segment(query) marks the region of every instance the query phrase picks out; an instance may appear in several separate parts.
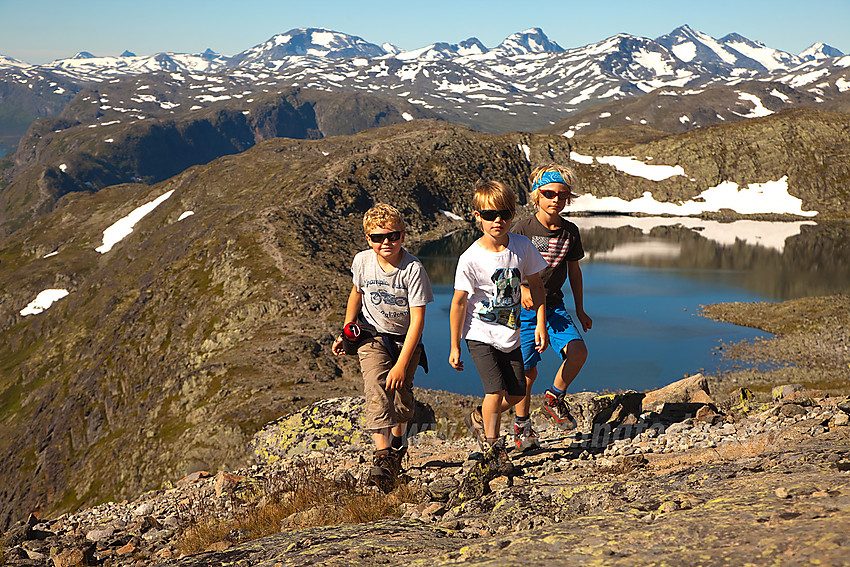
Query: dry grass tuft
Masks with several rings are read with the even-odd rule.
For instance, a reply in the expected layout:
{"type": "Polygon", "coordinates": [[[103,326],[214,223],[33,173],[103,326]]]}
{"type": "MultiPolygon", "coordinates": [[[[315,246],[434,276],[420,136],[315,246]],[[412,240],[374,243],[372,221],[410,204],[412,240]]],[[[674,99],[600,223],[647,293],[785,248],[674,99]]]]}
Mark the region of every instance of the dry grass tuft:
{"type": "Polygon", "coordinates": [[[417,502],[420,496],[417,489],[402,483],[390,494],[382,494],[350,476],[334,481],[315,463],[301,461],[288,470],[265,480],[260,490],[253,493],[250,501],[240,501],[234,497],[224,507],[233,511],[226,513],[219,509],[207,508],[197,502],[190,506],[192,511],[185,514],[190,525],[182,534],[178,546],[181,554],[186,555],[201,552],[220,542],[234,543],[258,539],[283,530],[346,523],[363,523],[400,515],[400,504],[407,502],[417,502]]]}

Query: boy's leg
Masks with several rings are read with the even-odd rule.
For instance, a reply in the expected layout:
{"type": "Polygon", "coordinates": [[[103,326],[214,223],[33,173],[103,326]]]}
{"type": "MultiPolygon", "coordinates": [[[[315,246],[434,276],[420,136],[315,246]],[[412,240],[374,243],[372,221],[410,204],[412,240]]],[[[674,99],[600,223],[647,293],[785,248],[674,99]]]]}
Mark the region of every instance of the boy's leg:
{"type": "Polygon", "coordinates": [[[521,344],[524,374],[526,381],[526,393],[524,399],[517,403],[515,408],[516,416],[523,419],[530,417],[530,397],[533,384],[537,377],[537,365],[541,358],[540,353],[536,351],[535,344],[536,312],[531,310],[521,309],[520,318],[520,328],[521,344]]]}
{"type": "Polygon", "coordinates": [[[357,350],[364,382],[365,407],[364,411],[366,428],[372,432],[374,441],[377,449],[384,449],[389,447],[391,436],[391,430],[394,424],[391,398],[385,388],[386,378],[392,366],[392,360],[379,338],[367,339],[357,350]]]}
{"type": "Polygon", "coordinates": [[[515,411],[517,418],[527,418],[530,416],[531,394],[533,384],[537,377],[538,372],[536,366],[525,370],[524,374],[526,379],[526,394],[519,403],[516,404],[515,411]]]}
{"type": "Polygon", "coordinates": [[[566,355],[563,362],[555,376],[553,384],[558,390],[565,391],[576,377],[586,361],[588,353],[584,341],[580,339],[574,339],[567,344],[566,351],[566,355]]]}
{"type": "Polygon", "coordinates": [[[503,390],[498,392],[485,394],[482,406],[482,414],[487,442],[492,444],[499,438],[500,434],[501,415],[503,402],[505,401],[505,391],[503,390]]]}
{"type": "Polygon", "coordinates": [[[376,450],[381,450],[391,448],[392,433],[393,427],[386,427],[372,431],[372,435],[376,450]]]}
{"type": "Polygon", "coordinates": [[[587,358],[587,350],[581,334],[562,304],[547,310],[547,325],[549,329],[550,345],[561,355],[563,362],[554,376],[552,386],[545,392],[543,408],[560,428],[569,430],[576,426],[576,422],[571,414],[564,398],[567,387],[573,382],[587,358]]]}

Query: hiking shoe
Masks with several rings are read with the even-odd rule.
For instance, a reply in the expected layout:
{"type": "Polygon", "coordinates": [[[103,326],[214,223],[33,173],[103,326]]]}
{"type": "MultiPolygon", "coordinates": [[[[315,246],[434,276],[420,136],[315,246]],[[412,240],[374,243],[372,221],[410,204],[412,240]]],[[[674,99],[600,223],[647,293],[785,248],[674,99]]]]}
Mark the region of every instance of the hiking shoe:
{"type": "Polygon", "coordinates": [[[509,480],[509,485],[512,484],[513,466],[506,451],[504,441],[501,439],[492,445],[488,445],[487,449],[468,471],[457,491],[453,493],[449,502],[449,507],[454,507],[466,501],[479,498],[490,491],[489,481],[499,476],[506,476],[509,480]]]}
{"type": "Polygon", "coordinates": [[[481,451],[486,451],[489,447],[486,441],[486,434],[484,424],[483,416],[481,412],[481,406],[478,406],[469,414],[465,417],[465,424],[478,443],[481,451]]]}
{"type": "Polygon", "coordinates": [[[518,422],[514,424],[514,441],[518,450],[522,452],[532,448],[540,447],[537,433],[533,429],[532,423],[531,419],[527,419],[521,426],[518,422]]]}
{"type": "Polygon", "coordinates": [[[394,487],[396,478],[400,467],[400,460],[393,455],[394,451],[389,448],[375,451],[373,459],[373,465],[369,472],[367,484],[376,486],[381,490],[386,493],[390,492],[394,487]]]}
{"type": "Polygon", "coordinates": [[[392,469],[396,477],[401,472],[402,468],[402,462],[406,454],[407,450],[407,446],[403,446],[399,449],[391,448],[390,451],[390,455],[393,466],[392,469]]]}
{"type": "Polygon", "coordinates": [[[513,471],[513,465],[507,453],[505,445],[504,439],[500,438],[497,442],[491,445],[484,454],[481,461],[494,475],[510,475],[513,471]]]}
{"type": "Polygon", "coordinates": [[[544,395],[543,409],[554,421],[557,426],[563,430],[569,430],[574,429],[578,424],[571,414],[565,401],[563,394],[557,395],[548,388],[544,395]]]}

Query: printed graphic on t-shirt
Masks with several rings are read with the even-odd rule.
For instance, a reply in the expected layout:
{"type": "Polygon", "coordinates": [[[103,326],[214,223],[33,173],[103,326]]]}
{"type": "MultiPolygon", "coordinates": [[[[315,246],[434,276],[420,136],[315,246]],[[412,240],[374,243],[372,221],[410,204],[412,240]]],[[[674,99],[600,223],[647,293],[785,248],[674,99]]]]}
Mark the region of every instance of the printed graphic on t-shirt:
{"type": "Polygon", "coordinates": [[[473,315],[483,321],[495,323],[517,330],[519,321],[521,274],[519,268],[499,268],[492,274],[491,279],[495,285],[495,296],[491,298],[485,298],[476,306],[473,315]]]}
{"type": "Polygon", "coordinates": [[[369,294],[371,302],[375,305],[379,305],[383,303],[392,306],[406,307],[409,304],[407,298],[395,295],[382,289],[378,289],[377,291],[371,291],[369,294]]]}
{"type": "Polygon", "coordinates": [[[557,266],[565,256],[570,246],[570,240],[568,234],[566,240],[556,237],[536,236],[531,236],[531,241],[547,262],[550,267],[557,266]]]}

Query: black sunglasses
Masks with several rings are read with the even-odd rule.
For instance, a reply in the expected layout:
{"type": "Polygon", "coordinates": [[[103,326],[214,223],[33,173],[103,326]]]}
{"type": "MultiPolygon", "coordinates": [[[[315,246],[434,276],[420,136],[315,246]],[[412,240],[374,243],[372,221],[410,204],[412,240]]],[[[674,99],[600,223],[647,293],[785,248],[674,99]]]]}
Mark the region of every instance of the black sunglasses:
{"type": "Polygon", "coordinates": [[[569,195],[569,192],[561,192],[550,190],[540,190],[540,194],[544,197],[548,199],[553,199],[557,198],[562,199],[568,199],[569,195]]]}
{"type": "Polygon", "coordinates": [[[514,213],[508,209],[501,210],[487,209],[477,211],[482,219],[486,221],[491,222],[496,220],[496,218],[500,218],[503,220],[508,220],[512,218],[514,213]]]}
{"type": "Polygon", "coordinates": [[[397,242],[401,237],[403,231],[392,231],[394,232],[382,233],[377,233],[369,234],[368,237],[373,243],[383,243],[385,239],[391,242],[397,242]]]}

